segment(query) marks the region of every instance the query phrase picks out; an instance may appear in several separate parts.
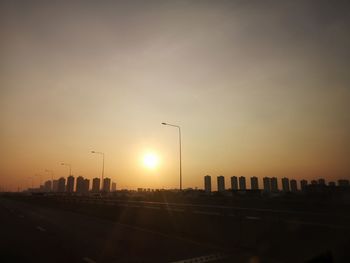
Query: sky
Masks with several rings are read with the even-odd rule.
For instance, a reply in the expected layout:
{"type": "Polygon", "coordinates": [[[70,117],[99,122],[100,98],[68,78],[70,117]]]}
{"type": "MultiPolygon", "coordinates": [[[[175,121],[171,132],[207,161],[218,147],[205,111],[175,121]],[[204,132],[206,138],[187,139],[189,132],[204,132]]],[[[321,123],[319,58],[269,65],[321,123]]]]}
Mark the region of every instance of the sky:
{"type": "Polygon", "coordinates": [[[0,188],[11,190],[23,189],[30,186],[32,179],[35,186],[51,177],[45,169],[52,170],[55,178],[68,175],[70,170],[60,162],[71,163],[73,176],[81,175],[90,179],[101,175],[102,160],[100,155],[92,154],[91,150],[105,152],[105,175],[117,183],[117,188],[178,188],[178,136],[176,128],[160,125],[164,122],[180,125],[182,130],[183,187],[203,187],[203,176],[209,174],[215,181],[217,175],[224,175],[228,185],[230,176],[258,176],[260,181],[264,176],[289,177],[297,180],[323,178],[329,181],[350,177],[350,6],[348,1],[133,1],[15,1],[0,1],[0,143],[0,188]],[[143,166],[142,158],[149,151],[159,156],[159,164],[153,170],[143,166]]]}

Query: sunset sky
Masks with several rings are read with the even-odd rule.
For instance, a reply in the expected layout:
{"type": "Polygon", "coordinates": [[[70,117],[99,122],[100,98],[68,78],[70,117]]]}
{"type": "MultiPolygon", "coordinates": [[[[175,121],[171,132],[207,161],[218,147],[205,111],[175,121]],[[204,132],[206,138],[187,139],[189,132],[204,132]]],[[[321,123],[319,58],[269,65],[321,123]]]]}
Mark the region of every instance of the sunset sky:
{"type": "Polygon", "coordinates": [[[162,121],[182,126],[183,144],[183,186],[203,188],[203,175],[224,175],[228,185],[230,176],[270,176],[313,179],[323,177],[326,181],[350,177],[350,6],[348,1],[100,1],[83,1],[0,1],[0,141],[0,187],[14,190],[30,186],[30,177],[34,177],[34,184],[38,186],[40,173],[43,180],[51,178],[44,169],[53,170],[55,178],[68,175],[68,169],[59,162],[71,162],[73,175],[91,178],[101,176],[101,156],[90,153],[92,149],[106,154],[105,175],[117,182],[117,188],[169,188],[178,187],[178,144],[177,129],[162,125],[162,121]],[[150,151],[159,157],[158,165],[152,169],[144,165],[142,157],[150,151]]]}

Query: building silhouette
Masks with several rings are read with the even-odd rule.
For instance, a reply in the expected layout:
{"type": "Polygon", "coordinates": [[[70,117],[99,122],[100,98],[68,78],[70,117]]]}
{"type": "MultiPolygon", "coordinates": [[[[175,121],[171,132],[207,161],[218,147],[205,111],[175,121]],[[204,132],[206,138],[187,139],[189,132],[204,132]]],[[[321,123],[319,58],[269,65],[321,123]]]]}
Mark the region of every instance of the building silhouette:
{"type": "Polygon", "coordinates": [[[238,178],[236,176],[232,176],[231,179],[231,189],[234,190],[238,190],[238,178]]]}
{"type": "Polygon", "coordinates": [[[338,179],[338,186],[343,187],[349,187],[350,185],[349,180],[344,179],[340,179],[339,181],[338,179]]]}
{"type": "Polygon", "coordinates": [[[271,192],[271,178],[267,177],[264,177],[263,179],[263,183],[264,191],[267,192],[271,192]]]}
{"type": "Polygon", "coordinates": [[[83,182],[83,193],[85,194],[89,192],[90,182],[90,180],[88,179],[84,179],[83,182]]]}
{"type": "Polygon", "coordinates": [[[326,185],[325,179],[321,178],[319,179],[318,180],[318,184],[321,185],[326,185]]]}
{"type": "Polygon", "coordinates": [[[114,182],[112,182],[112,192],[115,192],[116,190],[116,183],[114,182]]]}
{"type": "Polygon", "coordinates": [[[269,193],[271,192],[271,178],[269,177],[265,177],[264,176],[263,181],[264,192],[269,193]]]}
{"type": "Polygon", "coordinates": [[[257,190],[259,189],[258,178],[254,176],[255,177],[251,177],[251,190],[257,190]]]}
{"type": "Polygon", "coordinates": [[[283,178],[282,179],[282,188],[283,192],[289,192],[290,190],[289,179],[285,177],[283,178]]]}
{"type": "Polygon", "coordinates": [[[65,186],[66,182],[66,179],[63,177],[62,177],[58,179],[58,187],[57,191],[61,193],[65,192],[66,184],[65,186]]]}
{"type": "Polygon", "coordinates": [[[204,175],[204,186],[205,192],[208,193],[206,194],[211,193],[212,186],[211,185],[211,177],[210,175],[206,175],[205,177],[204,175]]]}
{"type": "Polygon", "coordinates": [[[54,192],[58,192],[58,180],[53,180],[52,187],[52,191],[54,192]]]}
{"type": "Polygon", "coordinates": [[[291,192],[296,193],[298,190],[297,185],[297,181],[293,179],[290,181],[290,184],[291,192]]]}
{"type": "Polygon", "coordinates": [[[308,183],[308,181],[304,179],[300,181],[300,185],[301,191],[305,191],[307,187],[308,183]]]}
{"type": "Polygon", "coordinates": [[[74,178],[71,174],[70,176],[68,176],[67,180],[66,191],[69,193],[73,193],[74,191],[74,178]]]}
{"type": "Polygon", "coordinates": [[[53,181],[49,180],[45,182],[44,185],[44,191],[47,192],[51,192],[52,190],[52,182],[53,181]]]}
{"type": "Polygon", "coordinates": [[[80,194],[84,193],[84,178],[82,176],[78,176],[76,182],[76,192],[80,194]]]}
{"type": "Polygon", "coordinates": [[[96,193],[100,191],[100,179],[98,178],[93,178],[92,183],[92,192],[96,193]]]}
{"type": "Polygon", "coordinates": [[[239,184],[240,190],[246,190],[246,178],[242,176],[240,176],[239,179],[239,184]]]}
{"type": "Polygon", "coordinates": [[[225,190],[225,183],[224,176],[218,176],[217,179],[217,188],[219,192],[224,192],[225,190]]]}
{"type": "Polygon", "coordinates": [[[271,180],[271,191],[274,192],[278,192],[278,181],[276,177],[272,177],[271,180]]]}
{"type": "Polygon", "coordinates": [[[111,184],[111,179],[109,178],[104,178],[103,183],[103,191],[106,192],[110,192],[111,184]]]}

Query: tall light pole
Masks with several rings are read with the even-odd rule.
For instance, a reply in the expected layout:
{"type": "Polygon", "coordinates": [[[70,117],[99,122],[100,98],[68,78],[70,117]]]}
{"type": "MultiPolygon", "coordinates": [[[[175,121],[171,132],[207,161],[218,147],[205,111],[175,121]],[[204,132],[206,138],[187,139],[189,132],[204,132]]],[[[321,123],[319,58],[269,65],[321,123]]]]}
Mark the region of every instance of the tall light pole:
{"type": "Polygon", "coordinates": [[[182,148],[181,143],[181,128],[180,126],[167,123],[164,122],[160,124],[170,126],[177,128],[178,128],[179,138],[179,167],[180,183],[180,192],[182,189],[182,153],[181,146],[182,148]]]}
{"type": "Polygon", "coordinates": [[[71,172],[71,164],[62,162],[61,165],[64,165],[69,167],[69,176],[72,175],[71,172]]]}
{"type": "Polygon", "coordinates": [[[103,190],[102,188],[103,188],[104,172],[104,164],[105,154],[103,152],[91,151],[91,153],[99,154],[102,155],[102,170],[101,183],[101,189],[99,190],[103,190]]]}

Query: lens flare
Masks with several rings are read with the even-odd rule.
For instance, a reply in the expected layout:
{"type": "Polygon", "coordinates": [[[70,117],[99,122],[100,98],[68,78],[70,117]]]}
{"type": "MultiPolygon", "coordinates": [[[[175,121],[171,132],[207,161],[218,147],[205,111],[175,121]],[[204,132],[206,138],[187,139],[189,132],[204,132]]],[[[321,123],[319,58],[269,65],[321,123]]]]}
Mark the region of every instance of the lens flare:
{"type": "Polygon", "coordinates": [[[153,153],[148,153],[144,155],[143,162],[146,167],[150,169],[153,169],[157,167],[159,160],[157,156],[153,153]]]}

